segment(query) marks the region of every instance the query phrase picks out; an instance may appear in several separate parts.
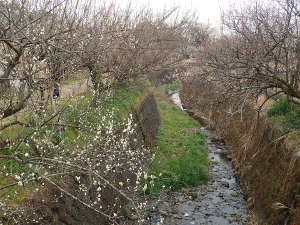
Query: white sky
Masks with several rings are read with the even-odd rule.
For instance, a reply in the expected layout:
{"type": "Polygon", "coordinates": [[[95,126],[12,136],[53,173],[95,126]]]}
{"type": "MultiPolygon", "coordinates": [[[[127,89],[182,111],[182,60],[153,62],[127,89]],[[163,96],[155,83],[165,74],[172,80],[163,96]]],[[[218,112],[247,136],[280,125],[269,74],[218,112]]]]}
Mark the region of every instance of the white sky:
{"type": "MultiPolygon", "coordinates": [[[[220,23],[221,10],[227,10],[230,6],[240,4],[245,0],[131,0],[131,3],[135,6],[147,6],[152,8],[155,10],[161,10],[172,7],[177,6],[184,10],[192,10],[196,12],[199,18],[199,22],[205,23],[209,23],[214,26],[218,27],[220,23]]],[[[112,0],[118,5],[125,5],[129,2],[126,0],[112,0]]]]}

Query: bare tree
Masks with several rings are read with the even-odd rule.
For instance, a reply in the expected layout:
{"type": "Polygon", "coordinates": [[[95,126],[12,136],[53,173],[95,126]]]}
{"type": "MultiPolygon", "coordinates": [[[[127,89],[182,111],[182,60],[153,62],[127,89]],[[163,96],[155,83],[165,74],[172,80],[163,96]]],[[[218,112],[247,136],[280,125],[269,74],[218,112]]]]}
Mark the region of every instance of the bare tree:
{"type": "Polygon", "coordinates": [[[258,95],[262,93],[267,93],[271,96],[282,93],[288,96],[289,100],[299,103],[300,95],[299,81],[300,77],[300,54],[299,31],[299,1],[287,0],[285,1],[271,1],[264,4],[258,2],[241,10],[232,10],[226,13],[224,17],[224,24],[227,29],[224,35],[214,40],[206,52],[206,73],[213,74],[214,79],[221,80],[238,93],[253,93],[258,95]]]}
{"type": "Polygon", "coordinates": [[[180,36],[181,38],[181,53],[185,58],[189,58],[196,57],[210,39],[214,32],[214,30],[208,25],[202,24],[198,22],[193,21],[189,21],[186,25],[181,28],[180,36]]]}
{"type": "Polygon", "coordinates": [[[78,18],[69,14],[72,6],[72,10],[75,6],[67,1],[45,1],[1,1],[0,6],[1,13],[0,32],[1,64],[0,82],[1,88],[1,96],[2,102],[0,111],[2,120],[16,113],[24,108],[28,100],[34,92],[43,83],[58,79],[57,68],[61,68],[61,64],[65,61],[62,59],[53,62],[53,56],[58,57],[58,49],[65,48],[57,43],[66,43],[73,30],[78,22],[78,18]],[[40,76],[46,69],[47,66],[48,71],[53,74],[52,77],[40,76]],[[16,83],[25,85],[27,88],[15,88],[16,83]],[[44,63],[38,63],[44,60],[48,61],[48,66],[44,63]]]}
{"type": "Polygon", "coordinates": [[[186,17],[175,20],[171,23],[167,21],[174,14],[175,10],[166,11],[161,16],[155,16],[151,10],[144,9],[135,13],[133,9],[129,7],[125,10],[121,10],[112,5],[98,9],[84,27],[87,37],[82,40],[80,58],[83,66],[89,68],[94,89],[96,93],[101,92],[109,87],[103,83],[104,77],[111,80],[110,84],[117,82],[121,82],[155,70],[169,66],[181,60],[183,56],[178,54],[179,49],[182,41],[180,33],[183,27],[190,22],[186,17]]]}

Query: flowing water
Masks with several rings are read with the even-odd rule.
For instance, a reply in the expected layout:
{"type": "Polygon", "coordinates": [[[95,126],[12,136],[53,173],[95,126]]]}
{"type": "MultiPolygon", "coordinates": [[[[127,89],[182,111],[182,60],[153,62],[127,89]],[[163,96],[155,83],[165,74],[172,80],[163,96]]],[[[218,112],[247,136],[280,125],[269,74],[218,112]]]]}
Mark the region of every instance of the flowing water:
{"type": "MultiPolygon", "coordinates": [[[[222,139],[218,138],[217,134],[213,131],[205,127],[200,127],[201,131],[206,137],[208,148],[210,162],[209,173],[210,178],[208,183],[209,184],[190,189],[185,189],[181,192],[175,193],[167,193],[162,195],[157,205],[150,215],[150,225],[158,224],[167,225],[187,225],[191,224],[196,225],[237,225],[246,224],[247,220],[247,205],[242,192],[238,183],[234,176],[234,171],[230,162],[227,156],[228,152],[228,148],[222,139]]],[[[182,108],[180,100],[179,93],[172,93],[171,97],[175,104],[182,108]]]]}

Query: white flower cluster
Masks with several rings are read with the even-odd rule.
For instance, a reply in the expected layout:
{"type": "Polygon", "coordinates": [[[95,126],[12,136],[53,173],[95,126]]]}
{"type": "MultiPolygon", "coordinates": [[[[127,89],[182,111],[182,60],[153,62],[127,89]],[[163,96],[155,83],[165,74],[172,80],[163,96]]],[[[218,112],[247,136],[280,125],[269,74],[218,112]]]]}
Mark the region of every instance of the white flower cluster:
{"type": "MultiPolygon", "coordinates": [[[[77,122],[86,129],[91,131],[91,136],[84,132],[78,132],[78,135],[74,141],[79,144],[73,145],[71,149],[66,147],[68,143],[65,139],[57,143],[52,139],[62,132],[48,127],[40,129],[39,132],[33,132],[32,136],[24,143],[27,149],[36,148],[39,154],[39,160],[35,159],[37,152],[26,152],[21,156],[26,162],[27,173],[16,173],[7,174],[9,177],[13,176],[17,183],[22,187],[27,185],[29,181],[38,181],[43,183],[50,179],[53,183],[60,180],[56,178],[61,178],[68,175],[73,176],[76,188],[74,194],[76,198],[93,208],[100,210],[110,208],[112,215],[118,215],[124,196],[138,190],[140,175],[147,177],[147,173],[143,173],[144,166],[149,154],[147,149],[143,146],[143,142],[136,130],[135,118],[132,113],[128,115],[128,119],[124,122],[116,122],[114,109],[103,116],[96,116],[97,121],[87,119],[87,114],[90,113],[88,109],[83,111],[77,122]],[[107,204],[107,194],[114,196],[107,204]]],[[[155,178],[153,175],[149,175],[150,185],[152,185],[155,178]]],[[[139,210],[144,207],[144,203],[135,205],[139,210]]],[[[93,109],[101,115],[103,109],[93,109]]],[[[73,105],[70,110],[78,110],[77,106],[73,105]]]]}

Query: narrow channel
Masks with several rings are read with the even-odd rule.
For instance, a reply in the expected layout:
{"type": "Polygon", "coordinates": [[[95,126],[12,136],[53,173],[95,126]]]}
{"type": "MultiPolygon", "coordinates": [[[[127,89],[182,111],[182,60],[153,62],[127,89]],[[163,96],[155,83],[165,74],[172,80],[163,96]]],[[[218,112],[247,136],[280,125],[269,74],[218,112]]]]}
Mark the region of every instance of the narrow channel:
{"type": "MultiPolygon", "coordinates": [[[[239,225],[246,224],[247,220],[247,205],[240,187],[234,175],[234,171],[230,162],[227,157],[228,147],[223,140],[219,138],[215,132],[205,127],[200,127],[201,131],[206,137],[210,162],[209,172],[210,178],[208,184],[200,186],[196,188],[183,190],[183,193],[168,193],[163,195],[155,211],[151,217],[151,224],[174,225],[187,225],[191,224],[196,225],[239,225]]],[[[183,109],[178,91],[170,94],[170,96],[173,101],[179,108],[183,109]]]]}

